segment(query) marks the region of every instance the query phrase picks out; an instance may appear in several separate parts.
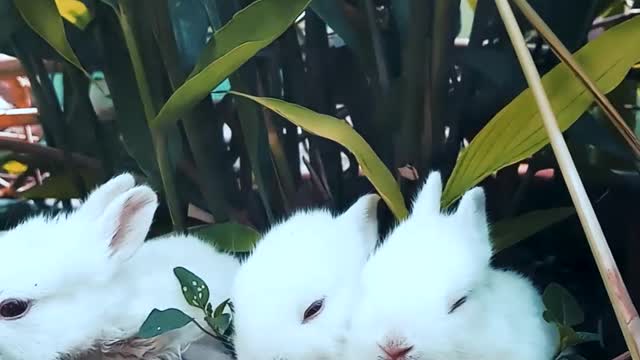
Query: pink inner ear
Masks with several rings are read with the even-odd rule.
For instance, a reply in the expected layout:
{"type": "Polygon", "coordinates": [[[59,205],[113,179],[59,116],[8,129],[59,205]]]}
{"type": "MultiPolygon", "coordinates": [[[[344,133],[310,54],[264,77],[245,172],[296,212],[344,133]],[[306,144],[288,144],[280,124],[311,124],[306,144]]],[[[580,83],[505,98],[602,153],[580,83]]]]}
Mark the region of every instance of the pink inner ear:
{"type": "Polygon", "coordinates": [[[126,200],[124,205],[117,220],[117,225],[113,235],[109,246],[112,250],[110,256],[112,256],[121,248],[126,245],[127,235],[130,229],[132,222],[134,222],[134,217],[146,206],[151,204],[154,201],[150,199],[138,199],[132,196],[126,200]]]}

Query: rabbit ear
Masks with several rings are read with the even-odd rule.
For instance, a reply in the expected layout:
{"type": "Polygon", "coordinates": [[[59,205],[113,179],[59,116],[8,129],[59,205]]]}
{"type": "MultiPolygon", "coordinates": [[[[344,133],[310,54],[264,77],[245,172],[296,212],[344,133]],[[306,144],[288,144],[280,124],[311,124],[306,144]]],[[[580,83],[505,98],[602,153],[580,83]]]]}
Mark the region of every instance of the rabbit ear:
{"type": "Polygon", "coordinates": [[[376,246],[378,238],[378,227],[377,208],[380,198],[377,194],[368,194],[363,196],[362,196],[348,209],[339,217],[341,220],[348,221],[350,225],[358,227],[363,233],[367,248],[372,251],[376,246]]]}
{"type": "Polygon", "coordinates": [[[488,231],[487,225],[486,208],[486,202],[484,190],[480,187],[475,187],[464,194],[461,199],[455,214],[455,216],[460,218],[469,223],[477,229],[488,231]]]}
{"type": "Polygon", "coordinates": [[[125,261],[132,256],[143,243],[151,225],[155,211],[158,205],[157,196],[153,190],[146,186],[139,186],[133,188],[118,196],[108,205],[99,221],[102,230],[106,235],[110,257],[115,259],[119,262],[125,261]]]}
{"type": "Polygon", "coordinates": [[[440,206],[442,191],[442,181],[440,172],[434,171],[429,174],[425,183],[420,190],[413,203],[412,215],[424,216],[438,214],[440,213],[440,206]]]}
{"type": "Polygon", "coordinates": [[[132,175],[128,173],[124,173],[111,179],[91,192],[78,211],[79,214],[93,218],[97,218],[102,214],[109,203],[117,196],[132,188],[135,184],[135,181],[132,175]]]}

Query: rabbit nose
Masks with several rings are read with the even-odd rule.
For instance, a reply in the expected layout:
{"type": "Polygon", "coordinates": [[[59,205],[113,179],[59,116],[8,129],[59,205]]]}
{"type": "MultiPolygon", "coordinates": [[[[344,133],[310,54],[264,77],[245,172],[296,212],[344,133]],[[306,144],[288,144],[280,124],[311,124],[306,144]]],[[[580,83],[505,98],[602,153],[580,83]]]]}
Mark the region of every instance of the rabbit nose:
{"type": "Polygon", "coordinates": [[[413,350],[413,346],[399,346],[395,344],[389,344],[385,346],[379,346],[386,356],[385,355],[385,360],[404,360],[408,354],[413,350]]]}

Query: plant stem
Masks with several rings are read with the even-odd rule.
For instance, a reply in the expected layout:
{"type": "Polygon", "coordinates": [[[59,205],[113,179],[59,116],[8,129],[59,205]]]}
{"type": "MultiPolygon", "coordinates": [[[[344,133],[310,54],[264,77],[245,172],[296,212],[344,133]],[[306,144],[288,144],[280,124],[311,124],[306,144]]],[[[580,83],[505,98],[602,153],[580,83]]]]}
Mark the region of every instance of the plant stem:
{"type": "Polygon", "coordinates": [[[621,116],[605,95],[598,89],[596,84],[591,80],[569,51],[544,21],[528,3],[526,0],[512,0],[531,24],[547,42],[552,50],[561,61],[566,64],[569,68],[593,95],[596,101],[599,105],[623,138],[634,154],[636,159],[640,159],[640,142],[621,116]]]}
{"type": "Polygon", "coordinates": [[[206,334],[212,337],[217,339],[218,337],[214,334],[205,329],[202,325],[199,324],[197,320],[193,319],[192,318],[192,322],[202,331],[206,334]]]}
{"type": "Polygon", "coordinates": [[[376,19],[377,19],[375,5],[372,0],[363,0],[363,4],[366,12],[371,38],[377,72],[378,85],[380,88],[380,92],[384,95],[388,94],[390,83],[390,77],[388,71],[388,65],[384,50],[384,46],[381,34],[376,19]]]}
{"type": "MultiPolygon", "coordinates": [[[[120,9],[117,13],[122,29],[127,47],[129,51],[140,96],[142,101],[146,119],[148,124],[154,119],[157,112],[154,108],[151,94],[142,61],[142,57],[137,43],[129,14],[130,0],[119,2],[120,9]],[[123,8],[123,5],[127,7],[127,9],[123,8]]],[[[184,216],[180,210],[180,203],[175,186],[175,175],[170,160],[167,147],[167,140],[164,133],[159,130],[152,130],[152,138],[164,191],[175,231],[183,231],[185,228],[184,216]]]]}
{"type": "MultiPolygon", "coordinates": [[[[227,196],[225,194],[223,173],[220,165],[225,161],[220,155],[224,149],[220,134],[214,134],[213,139],[210,132],[204,131],[212,128],[205,122],[220,122],[219,116],[213,112],[210,98],[206,98],[182,116],[185,133],[191,149],[197,170],[198,183],[208,209],[212,214],[216,222],[224,222],[229,220],[227,196]]],[[[168,4],[162,3],[155,7],[150,15],[153,20],[153,30],[162,58],[173,92],[182,85],[187,77],[182,71],[175,37],[171,25],[168,4]]]]}
{"type": "Polygon", "coordinates": [[[535,98],[552,147],[585,233],[592,252],[629,350],[634,360],[640,360],[640,354],[638,341],[640,332],[640,324],[637,312],[632,302],[610,250],[602,230],[563,137],[541,81],[540,77],[513,12],[507,0],[495,0],[496,4],[528,83],[535,98]]]}

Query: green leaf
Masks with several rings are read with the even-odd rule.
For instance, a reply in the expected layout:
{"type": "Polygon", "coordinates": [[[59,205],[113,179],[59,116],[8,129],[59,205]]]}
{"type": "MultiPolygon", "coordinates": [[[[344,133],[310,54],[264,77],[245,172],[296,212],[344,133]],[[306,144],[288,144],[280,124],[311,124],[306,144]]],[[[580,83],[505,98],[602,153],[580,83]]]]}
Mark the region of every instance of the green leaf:
{"type": "Polygon", "coordinates": [[[137,337],[145,339],[152,338],[167,332],[184,327],[193,320],[193,319],[180,310],[171,308],[166,310],[161,311],[157,309],[154,309],[147,318],[140,328],[137,337]]]}
{"type": "Polygon", "coordinates": [[[585,332],[574,332],[575,335],[569,339],[568,343],[571,344],[568,346],[575,346],[583,343],[590,342],[600,342],[601,338],[599,334],[595,333],[585,332]]]}
{"type": "Polygon", "coordinates": [[[223,335],[228,330],[231,323],[231,314],[221,314],[221,315],[213,318],[211,317],[206,317],[205,320],[210,327],[218,334],[223,335]]]}
{"type": "MultiPolygon", "coordinates": [[[[373,60],[373,51],[370,38],[370,33],[366,25],[366,18],[361,13],[353,11],[346,11],[345,7],[352,7],[341,0],[313,0],[310,6],[316,14],[342,38],[346,45],[354,51],[365,65],[370,68],[374,67],[373,60]]],[[[394,3],[393,10],[396,7],[394,3]]]]}
{"type": "Polygon", "coordinates": [[[16,9],[12,1],[3,0],[5,1],[0,1],[0,43],[6,43],[10,38],[16,29],[18,29],[21,23],[16,9]]]}
{"type": "Polygon", "coordinates": [[[393,213],[399,219],[404,219],[408,213],[402,195],[394,178],[387,168],[377,156],[363,138],[346,122],[328,115],[318,113],[304,107],[275,98],[257,97],[233,91],[229,93],[250,99],[266,107],[310,133],[335,141],[349,150],[355,156],[365,175],[371,182],[393,213]]]}
{"type": "Polygon", "coordinates": [[[84,30],[89,23],[93,20],[93,17],[86,5],[82,1],[78,0],[55,0],[58,11],[62,17],[74,25],[82,30],[84,30]]]}
{"type": "Polygon", "coordinates": [[[171,96],[151,124],[156,127],[163,127],[176,121],[184,111],[192,107],[204,98],[210,95],[210,91],[226,79],[228,75],[236,70],[257,52],[271,43],[286,30],[309,4],[311,0],[257,0],[239,12],[225,25],[214,34],[189,77],[171,96]]]}
{"type": "Polygon", "coordinates": [[[26,23],[54,49],[65,59],[89,76],[80,63],[80,62],[67,40],[62,18],[58,12],[55,2],[50,0],[32,0],[28,1],[22,0],[14,0],[14,4],[17,9],[26,23]]]}
{"type": "Polygon", "coordinates": [[[213,317],[218,317],[222,315],[224,311],[224,310],[229,303],[231,299],[227,299],[218,305],[213,313],[213,317]]]}
{"type": "Polygon", "coordinates": [[[206,312],[206,306],[209,301],[210,294],[207,284],[199,277],[183,267],[176,267],[174,270],[174,274],[179,280],[185,300],[191,305],[199,308],[206,312]]]}
{"type": "Polygon", "coordinates": [[[260,237],[260,234],[252,228],[236,223],[219,223],[221,224],[206,225],[189,228],[190,233],[197,236],[210,243],[220,250],[232,252],[247,252],[252,250],[260,237]]]}
{"type": "Polygon", "coordinates": [[[105,14],[96,19],[98,44],[110,55],[104,57],[103,66],[104,74],[117,116],[115,116],[115,123],[119,132],[122,136],[121,140],[127,153],[133,158],[141,169],[150,180],[156,191],[162,190],[158,165],[154,155],[154,149],[150,132],[145,117],[145,112],[141,95],[138,88],[132,60],[128,52],[121,28],[119,18],[105,14]]]}
{"type": "MultiPolygon", "coordinates": [[[[45,199],[49,198],[62,199],[76,199],[84,197],[74,182],[74,177],[68,173],[62,173],[64,174],[54,175],[45,179],[41,185],[37,185],[21,193],[20,192],[20,197],[26,199],[45,199]]],[[[83,180],[86,189],[94,188],[100,184],[100,177],[96,174],[90,171],[87,171],[78,173],[83,180]]]]}
{"type": "Polygon", "coordinates": [[[560,350],[561,352],[566,349],[583,343],[590,342],[599,342],[601,339],[599,335],[594,333],[584,332],[577,332],[569,326],[560,324],[556,324],[558,328],[560,339],[560,350]]]}
{"type": "Polygon", "coordinates": [[[574,207],[563,207],[534,211],[512,218],[503,220],[496,223],[491,227],[491,233],[494,250],[496,253],[514,245],[520,241],[525,239],[550,226],[565,219],[576,212],[574,207]]]}
{"type": "Polygon", "coordinates": [[[576,299],[563,287],[556,283],[551,283],[545,288],[543,295],[543,302],[547,310],[548,314],[545,319],[551,317],[560,324],[571,327],[580,324],[584,321],[584,314],[576,299]]]}
{"type": "MultiPolygon", "coordinates": [[[[480,182],[487,176],[503,168],[529,157],[548,144],[549,140],[538,112],[537,106],[530,89],[526,89],[498,113],[491,120],[474,138],[468,147],[461,152],[453,172],[446,185],[442,199],[442,207],[448,207],[467,190],[480,182]]],[[[621,82],[629,70],[640,58],[640,47],[627,45],[640,39],[640,18],[632,18],[608,30],[587,44],[574,54],[575,59],[603,93],[609,93],[621,82]]],[[[548,72],[542,79],[543,84],[562,131],[570,127],[592,103],[593,99],[591,94],[565,64],[561,63],[548,72]]]]}

